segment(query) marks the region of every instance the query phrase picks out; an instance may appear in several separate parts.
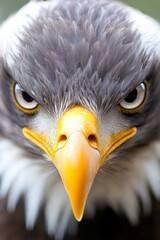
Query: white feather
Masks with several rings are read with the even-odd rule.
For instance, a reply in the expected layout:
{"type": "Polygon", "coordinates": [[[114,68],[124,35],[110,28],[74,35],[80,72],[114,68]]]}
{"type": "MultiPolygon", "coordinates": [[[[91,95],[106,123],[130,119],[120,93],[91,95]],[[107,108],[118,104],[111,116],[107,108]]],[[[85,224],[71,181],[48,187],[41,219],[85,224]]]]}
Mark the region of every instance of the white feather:
{"type": "Polygon", "coordinates": [[[17,146],[8,140],[0,139],[0,163],[1,191],[1,198],[2,198],[8,195],[8,210],[13,212],[20,198],[23,196],[25,201],[26,225],[27,229],[32,229],[37,219],[40,210],[44,205],[45,212],[46,224],[46,228],[49,234],[56,234],[57,238],[61,237],[62,238],[66,230],[68,221],[71,217],[71,210],[68,198],[63,186],[58,175],[56,170],[52,164],[44,159],[37,159],[33,160],[25,157],[25,152],[17,146]]]}
{"type": "MultiPolygon", "coordinates": [[[[33,228],[38,216],[40,210],[42,206],[44,207],[46,228],[50,235],[54,234],[58,238],[62,238],[65,232],[73,218],[68,197],[57,172],[50,162],[43,159],[37,159],[33,160],[25,157],[25,152],[10,141],[2,138],[0,140],[0,171],[1,183],[0,196],[4,197],[8,195],[8,210],[14,210],[21,196],[24,196],[25,201],[26,223],[27,228],[33,228]]],[[[117,158],[117,162],[121,162],[128,169],[124,171],[120,168],[123,172],[116,171],[111,174],[107,169],[108,165],[104,165],[99,172],[89,195],[87,203],[86,212],[87,216],[93,216],[97,207],[102,207],[108,205],[117,211],[124,211],[132,223],[136,223],[138,220],[139,208],[138,197],[141,199],[146,213],[150,212],[151,204],[149,190],[150,188],[157,198],[160,199],[160,150],[159,152],[160,143],[155,143],[145,148],[141,148],[141,150],[129,156],[127,160],[117,158]]],[[[42,8],[48,7],[49,2],[30,2],[15,15],[7,20],[0,28],[0,48],[1,56],[7,59],[8,65],[12,65],[13,61],[12,51],[17,56],[19,53],[19,39],[23,37],[24,27],[29,25],[40,13],[42,8]]],[[[160,31],[159,24],[150,18],[128,7],[129,13],[129,21],[133,23],[133,30],[137,30],[140,34],[143,48],[151,54],[152,51],[160,56],[160,31]]],[[[109,118],[113,125],[118,127],[113,129],[105,128],[105,135],[114,130],[119,130],[124,127],[122,118],[109,118]]],[[[38,112],[39,121],[35,118],[34,122],[32,122],[32,126],[45,131],[43,122],[45,114],[44,112],[38,112]],[[37,121],[40,124],[37,126],[37,121]]],[[[51,119],[47,116],[45,119],[50,125],[45,124],[45,127],[51,126],[51,119]]],[[[53,138],[53,129],[55,129],[52,121],[52,129],[50,138],[53,138]]],[[[55,0],[55,7],[60,1],[55,0]]],[[[107,124],[110,122],[107,120],[107,124]]]]}
{"type": "Polygon", "coordinates": [[[105,206],[106,204],[110,206],[117,211],[123,211],[127,216],[130,221],[134,224],[138,223],[139,209],[139,204],[138,199],[140,199],[143,205],[144,213],[150,213],[151,208],[150,189],[156,197],[160,200],[160,151],[157,149],[160,148],[160,142],[155,142],[148,146],[143,148],[143,147],[138,151],[134,152],[127,156],[126,155],[127,159],[120,159],[122,158],[115,159],[115,165],[122,166],[115,171],[109,172],[109,159],[107,165],[104,165],[100,171],[92,188],[88,201],[87,205],[89,212],[90,210],[89,206],[96,206],[100,205],[105,206]],[[126,168],[123,171],[123,165],[126,168]]]}
{"type": "MultiPolygon", "coordinates": [[[[20,41],[24,39],[24,35],[25,27],[29,26],[39,15],[40,14],[42,9],[48,8],[48,7],[50,3],[48,2],[40,1],[42,2],[31,1],[18,11],[18,12],[3,23],[0,29],[0,54],[3,58],[7,60],[7,63],[10,67],[14,62],[14,57],[18,56],[20,52],[20,41]],[[14,53],[14,56],[13,55],[12,53],[14,53]]],[[[60,1],[56,0],[52,3],[52,7],[54,8],[59,2],[60,1]]]]}
{"type": "MultiPolygon", "coordinates": [[[[1,191],[1,197],[8,194],[8,209],[13,211],[21,196],[24,196],[26,217],[26,225],[29,230],[33,228],[39,214],[40,209],[44,206],[46,227],[48,234],[55,235],[57,239],[62,239],[63,236],[71,221],[73,222],[73,231],[75,227],[68,197],[60,180],[57,172],[50,162],[42,159],[34,159],[36,160],[27,159],[23,153],[24,151],[9,141],[10,140],[1,139],[0,144],[0,175],[2,180],[1,191]]],[[[155,143],[145,148],[143,148],[125,159],[116,159],[121,165],[120,172],[118,171],[109,172],[109,165],[104,165],[99,172],[89,195],[85,215],[91,217],[94,215],[96,209],[109,205],[118,212],[123,211],[133,224],[138,223],[139,207],[138,197],[140,199],[144,207],[144,212],[149,214],[151,207],[151,203],[149,191],[150,188],[157,198],[160,199],[160,153],[159,149],[160,143],[155,143]],[[125,171],[123,171],[123,166],[125,166],[125,171]]],[[[108,164],[111,160],[108,159],[108,164]]]]}
{"type": "Polygon", "coordinates": [[[127,7],[127,8],[129,11],[129,21],[134,24],[132,30],[135,31],[140,34],[141,42],[142,42],[142,46],[140,46],[148,52],[148,54],[157,54],[158,57],[160,53],[160,25],[157,21],[150,17],[137,10],[132,9],[134,8],[127,7]]]}
{"type": "Polygon", "coordinates": [[[50,194],[49,198],[47,202],[46,207],[45,216],[47,224],[47,230],[50,235],[56,234],[54,235],[59,236],[61,233],[61,238],[62,236],[68,221],[69,221],[71,213],[71,210],[68,198],[65,193],[61,181],[54,186],[53,187],[54,190],[51,191],[50,194]],[[61,224],[64,223],[65,223],[65,225],[61,224]],[[49,213],[53,212],[52,213],[52,214],[49,213]],[[54,208],[54,212],[53,210],[54,208]],[[63,215],[63,219],[62,217],[63,215]]]}

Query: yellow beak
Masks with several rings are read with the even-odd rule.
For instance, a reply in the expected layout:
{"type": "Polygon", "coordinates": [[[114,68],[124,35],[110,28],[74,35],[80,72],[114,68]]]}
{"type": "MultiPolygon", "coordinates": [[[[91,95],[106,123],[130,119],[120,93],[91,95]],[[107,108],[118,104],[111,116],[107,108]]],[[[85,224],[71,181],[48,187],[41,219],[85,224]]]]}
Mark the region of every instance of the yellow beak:
{"type": "Polygon", "coordinates": [[[28,128],[23,128],[23,132],[24,136],[44,150],[49,156],[58,170],[63,182],[65,188],[68,194],[71,203],[72,209],[76,219],[80,221],[83,215],[84,210],[87,197],[90,189],[94,181],[96,175],[100,167],[103,163],[108,155],[115,149],[136,134],[136,128],[132,128],[110,136],[107,136],[108,141],[106,146],[102,148],[99,143],[99,128],[98,121],[94,114],[80,106],[78,106],[71,109],[64,113],[59,122],[58,128],[58,132],[55,145],[50,143],[48,139],[28,128]]]}
{"type": "Polygon", "coordinates": [[[75,216],[77,220],[81,220],[83,213],[87,196],[95,177],[100,165],[100,156],[98,140],[98,124],[97,120],[93,114],[87,110],[81,107],[76,107],[66,112],[62,117],[59,123],[59,127],[57,149],[55,157],[54,162],[60,174],[65,187],[70,199],[71,205],[75,216]]]}
{"type": "Polygon", "coordinates": [[[65,147],[56,152],[55,164],[60,174],[65,187],[70,199],[71,205],[75,216],[77,220],[81,220],[83,213],[87,196],[96,174],[99,168],[100,160],[100,153],[95,149],[91,147],[83,134],[79,132],[74,132],[70,137],[65,147]]]}

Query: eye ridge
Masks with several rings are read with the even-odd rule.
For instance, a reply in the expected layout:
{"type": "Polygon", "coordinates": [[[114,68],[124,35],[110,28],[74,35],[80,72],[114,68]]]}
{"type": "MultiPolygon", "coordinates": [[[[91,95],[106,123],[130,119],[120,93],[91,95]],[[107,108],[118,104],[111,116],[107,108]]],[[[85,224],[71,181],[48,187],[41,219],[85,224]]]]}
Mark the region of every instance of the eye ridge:
{"type": "Polygon", "coordinates": [[[24,90],[23,89],[17,82],[13,81],[12,84],[12,94],[13,100],[18,109],[27,114],[34,114],[40,109],[40,105],[24,90]]]}

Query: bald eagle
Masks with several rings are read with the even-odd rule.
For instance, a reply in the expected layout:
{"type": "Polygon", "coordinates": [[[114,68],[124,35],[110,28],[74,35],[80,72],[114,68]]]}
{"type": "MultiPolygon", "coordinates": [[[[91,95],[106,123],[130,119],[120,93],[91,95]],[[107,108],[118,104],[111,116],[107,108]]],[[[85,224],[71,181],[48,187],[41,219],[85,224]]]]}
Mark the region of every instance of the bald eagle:
{"type": "Polygon", "coordinates": [[[118,2],[103,0],[55,0],[51,1],[31,1],[2,24],[0,28],[0,161],[0,186],[1,206],[7,206],[6,217],[19,208],[20,199],[24,202],[25,216],[19,216],[19,222],[25,217],[26,229],[32,229],[38,222],[39,216],[42,211],[46,233],[58,239],[62,239],[65,232],[75,230],[77,223],[83,216],[94,217],[96,210],[109,206],[117,212],[123,212],[134,225],[138,220],[140,204],[145,212],[149,212],[151,204],[150,191],[158,198],[160,198],[160,82],[160,27],[156,21],[138,11],[118,2]]]}

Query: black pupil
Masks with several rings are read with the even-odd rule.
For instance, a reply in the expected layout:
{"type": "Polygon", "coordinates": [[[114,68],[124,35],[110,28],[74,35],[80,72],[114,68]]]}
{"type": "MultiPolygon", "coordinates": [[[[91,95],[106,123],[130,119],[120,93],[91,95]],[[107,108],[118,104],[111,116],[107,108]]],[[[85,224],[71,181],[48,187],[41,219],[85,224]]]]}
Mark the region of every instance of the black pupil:
{"type": "Polygon", "coordinates": [[[22,95],[25,101],[29,103],[33,102],[35,100],[33,98],[24,91],[22,91],[22,95]]]}
{"type": "Polygon", "coordinates": [[[129,93],[127,97],[124,99],[127,103],[131,103],[135,101],[137,97],[137,93],[138,95],[137,90],[138,89],[134,89],[133,91],[129,93]]]}

